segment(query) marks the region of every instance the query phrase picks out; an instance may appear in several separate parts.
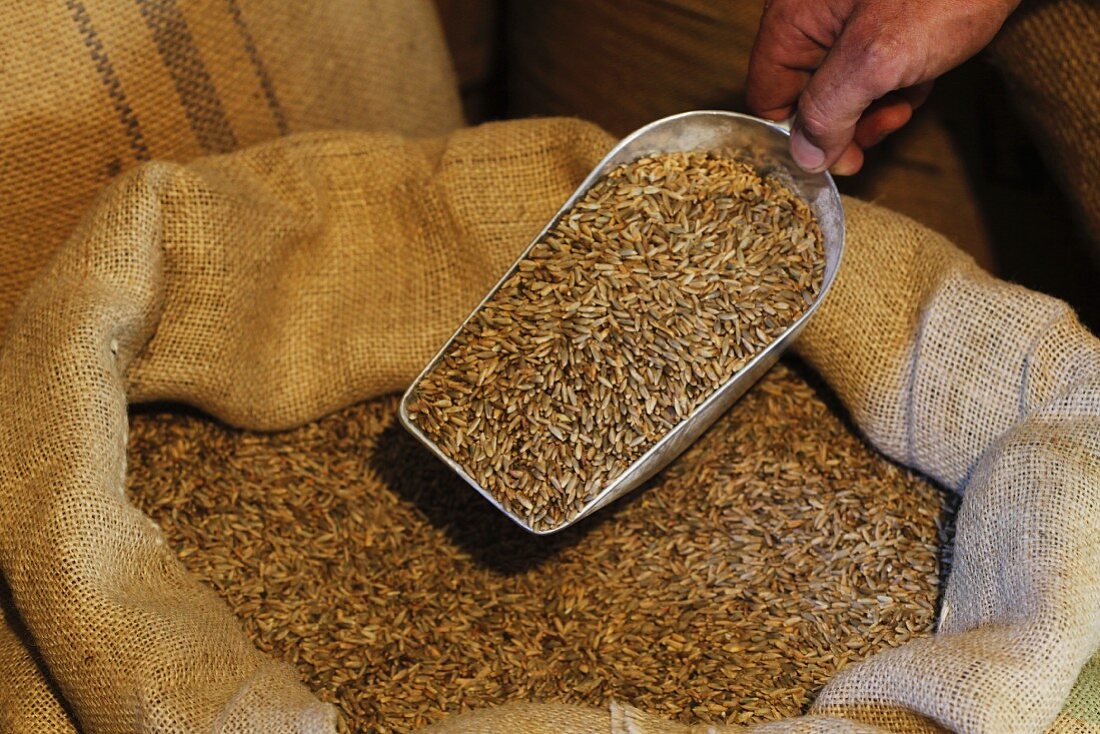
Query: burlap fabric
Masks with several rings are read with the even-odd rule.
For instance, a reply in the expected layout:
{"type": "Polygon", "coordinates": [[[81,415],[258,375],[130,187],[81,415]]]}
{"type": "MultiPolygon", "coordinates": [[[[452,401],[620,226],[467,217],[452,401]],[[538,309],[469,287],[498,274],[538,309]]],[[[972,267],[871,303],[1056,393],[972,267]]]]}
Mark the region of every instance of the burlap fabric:
{"type": "Polygon", "coordinates": [[[1100,82],[1100,5],[1089,0],[1038,0],[1023,3],[1007,23],[992,48],[993,57],[1014,92],[1014,102],[1022,115],[1030,124],[1055,176],[1073,202],[1092,241],[1096,258],[1100,263],[1100,82]]]}
{"type": "MultiPolygon", "coordinates": [[[[195,1],[122,3],[97,0],[74,0],[63,3],[10,3],[0,9],[0,25],[5,37],[0,91],[5,110],[0,129],[0,335],[29,283],[73,228],[100,187],[125,170],[150,159],[190,159],[305,130],[332,128],[388,129],[412,135],[438,134],[462,123],[450,62],[429,0],[324,0],[308,3],[233,0],[221,4],[195,1]]],[[[0,695],[0,721],[8,731],[50,730],[66,718],[52,702],[51,685],[30,672],[28,656],[6,625],[0,625],[1,668],[11,673],[0,695]]]]}
{"type": "MultiPolygon", "coordinates": [[[[392,134],[324,134],[292,138],[187,166],[151,163],[111,185],[49,264],[6,329],[0,361],[0,561],[6,581],[6,624],[0,627],[0,724],[14,731],[172,731],[330,731],[334,718],[282,667],[256,652],[217,596],[184,572],[157,529],[127,503],[123,490],[127,400],[182,399],[241,427],[278,428],[403,385],[610,143],[592,127],[558,121],[489,127],[419,142],[392,134]]],[[[940,635],[853,667],[822,692],[817,717],[769,727],[852,728],[851,718],[894,730],[920,730],[931,721],[966,731],[1040,731],[1066,703],[1054,729],[1084,731],[1097,726],[1096,666],[1072,683],[1096,645],[1097,346],[1058,302],[988,279],[940,238],[894,215],[849,201],[849,260],[836,292],[802,342],[804,353],[837,389],[863,430],[884,451],[965,493],[955,570],[947,590],[940,635]]],[[[337,3],[256,7],[242,1],[212,10],[198,3],[72,4],[16,4],[3,13],[18,52],[5,59],[5,91],[15,113],[5,117],[2,313],[6,314],[100,183],[147,157],[187,158],[314,126],[377,126],[420,135],[449,129],[458,118],[433,19],[415,4],[376,3],[360,16],[337,3]],[[238,89],[235,101],[211,101],[211,89],[238,89]],[[370,76],[367,66],[400,72],[370,76]]],[[[622,706],[602,715],[621,730],[658,730],[650,718],[622,706]]],[[[540,713],[521,713],[526,730],[537,730],[540,713]]]]}
{"type": "MultiPolygon", "coordinates": [[[[86,731],[327,731],[332,713],[316,703],[287,670],[256,653],[218,598],[184,572],[157,529],[126,503],[123,491],[127,400],[183,400],[242,427],[279,428],[404,384],[611,142],[600,130],[574,121],[493,124],[418,143],[390,134],[321,133],[287,139],[189,165],[148,164],[109,187],[33,287],[10,325],[0,362],[0,473],[4,490],[0,558],[18,614],[50,685],[36,679],[27,651],[10,635],[1,655],[7,679],[29,682],[8,706],[8,717],[41,730],[61,717],[60,696],[86,731]]],[[[849,718],[897,731],[924,731],[929,720],[959,731],[1042,731],[1054,719],[1098,641],[1097,443],[1100,408],[1100,347],[1062,303],[992,279],[942,238],[890,212],[848,199],[849,253],[835,290],[799,346],[837,391],[867,436],[882,450],[965,494],[940,634],[881,655],[841,673],[818,698],[815,710],[846,719],[806,719],[791,727],[850,726],[849,718]]],[[[1096,723],[1095,686],[1085,682],[1068,713],[1096,723]]]]}
{"type": "Polygon", "coordinates": [[[67,237],[97,190],[123,170],[152,159],[187,160],[206,154],[225,152],[290,133],[321,129],[385,129],[412,135],[440,134],[462,124],[453,73],[430,0],[231,0],[215,3],[192,0],[118,2],[111,0],[68,0],[64,2],[14,2],[0,7],[0,27],[4,40],[0,95],[4,105],[0,128],[0,331],[23,291],[53,250],[67,237]]]}

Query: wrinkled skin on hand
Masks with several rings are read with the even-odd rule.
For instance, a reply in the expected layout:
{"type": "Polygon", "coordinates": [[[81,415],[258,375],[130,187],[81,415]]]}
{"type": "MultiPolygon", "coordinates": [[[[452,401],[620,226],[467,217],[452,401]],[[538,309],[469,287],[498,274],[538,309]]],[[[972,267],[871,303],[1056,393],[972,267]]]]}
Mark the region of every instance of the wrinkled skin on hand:
{"type": "Polygon", "coordinates": [[[863,165],[863,151],[904,125],[929,93],[933,80],[977,53],[988,44],[1021,0],[767,0],[751,57],[748,78],[748,104],[756,114],[771,119],[783,119],[797,112],[792,134],[792,153],[801,167],[814,172],[829,168],[842,175],[854,173],[863,165]]]}

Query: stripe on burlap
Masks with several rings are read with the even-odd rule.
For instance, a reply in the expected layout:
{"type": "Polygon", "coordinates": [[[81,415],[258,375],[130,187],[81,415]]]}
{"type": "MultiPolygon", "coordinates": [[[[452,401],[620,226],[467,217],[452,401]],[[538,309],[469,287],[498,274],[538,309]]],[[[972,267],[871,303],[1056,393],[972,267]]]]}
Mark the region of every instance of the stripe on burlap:
{"type": "Polygon", "coordinates": [[[284,0],[67,0],[0,4],[0,32],[4,39],[0,94],[5,110],[0,120],[0,334],[26,286],[67,235],[100,187],[141,161],[158,158],[185,161],[202,154],[265,141],[286,133],[328,128],[388,129],[415,136],[440,134],[463,122],[449,58],[430,0],[318,0],[309,4],[284,0]]]}
{"type": "Polygon", "coordinates": [[[241,17],[245,19],[272,88],[276,90],[290,130],[351,128],[393,130],[419,137],[441,134],[461,123],[461,113],[452,65],[432,3],[366,2],[359,0],[333,0],[311,3],[284,3],[273,9],[269,0],[235,0],[241,17]],[[325,39],[306,39],[296,30],[302,26],[321,26],[329,32],[325,39]],[[325,80],[323,86],[315,81],[320,76],[325,80]]]}
{"type": "MultiPolygon", "coordinates": [[[[176,88],[172,72],[164,62],[147,21],[136,1],[120,3],[113,0],[82,0],[94,22],[99,37],[108,53],[135,115],[141,122],[142,132],[150,151],[150,158],[189,159],[207,152],[192,127],[187,110],[176,88]]],[[[91,131],[75,130],[71,133],[80,138],[90,135],[91,131]]],[[[54,101],[63,110],[67,105],[62,101],[54,101]]]]}
{"type": "Polygon", "coordinates": [[[226,0],[229,12],[240,35],[243,45],[258,79],[265,99],[280,133],[284,135],[289,133],[290,129],[285,113],[279,100],[273,83],[237,0],[226,0]]]}
{"type": "Polygon", "coordinates": [[[120,57],[103,36],[104,25],[111,26],[117,13],[101,16],[88,0],[71,3],[11,3],[0,5],[0,32],[3,36],[3,72],[0,76],[0,93],[4,113],[0,119],[0,240],[0,330],[28,282],[80,216],[94,192],[123,170],[157,153],[152,149],[147,122],[134,104],[133,91],[119,68],[120,57]]]}
{"type": "MultiPolygon", "coordinates": [[[[4,37],[0,97],[5,103],[0,122],[0,337],[4,336],[11,313],[29,284],[68,235],[102,186],[142,161],[157,158],[188,160],[205,152],[269,140],[286,132],[336,127],[390,129],[412,135],[440,133],[462,124],[460,108],[447,53],[430,0],[320,0],[308,4],[282,0],[212,2],[205,0],[122,2],[115,0],[0,3],[0,33],[4,37]]],[[[0,732],[72,733],[74,727],[24,645],[36,645],[0,620],[0,732]]]]}
{"type": "Polygon", "coordinates": [[[256,40],[246,17],[226,1],[201,4],[180,2],[177,6],[187,27],[193,51],[204,63],[229,128],[237,135],[241,144],[249,144],[241,135],[277,137],[293,131],[286,119],[286,108],[270,80],[265,59],[256,46],[256,40]]]}
{"type": "Polygon", "coordinates": [[[1095,723],[1088,721],[1071,717],[1063,714],[1058,717],[1046,734],[1100,734],[1100,724],[1095,723]]]}
{"type": "Polygon", "coordinates": [[[191,126],[204,152],[211,153],[227,152],[236,148],[238,144],[210,75],[197,49],[187,23],[175,0],[135,0],[152,36],[158,52],[170,74],[191,126]]]}
{"type": "Polygon", "coordinates": [[[79,0],[66,0],[66,4],[85,42],[92,60],[113,103],[121,124],[130,140],[130,146],[137,161],[150,160],[149,150],[141,130],[140,124],[131,106],[108,54],[95,28],[85,5],[79,0]]]}

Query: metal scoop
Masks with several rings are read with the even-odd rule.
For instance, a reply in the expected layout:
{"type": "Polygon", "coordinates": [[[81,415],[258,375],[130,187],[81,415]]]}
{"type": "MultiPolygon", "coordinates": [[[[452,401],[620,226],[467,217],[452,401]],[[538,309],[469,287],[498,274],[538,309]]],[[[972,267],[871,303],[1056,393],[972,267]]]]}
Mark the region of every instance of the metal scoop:
{"type": "Polygon", "coordinates": [[[644,483],[686,449],[766,371],[792,342],[830,289],[839,268],[844,242],[844,219],[841,200],[829,174],[807,174],[797,167],[789,153],[788,130],[784,125],[741,114],[722,111],[694,111],[671,116],[646,125],[623,139],[593,170],[426,367],[403,396],[399,412],[401,423],[439,458],[517,524],[535,534],[544,535],[556,532],[591,514],[644,483]],[[599,491],[575,516],[550,529],[533,529],[525,519],[508,511],[410,419],[408,407],[425,375],[435,367],[466,324],[518,268],[519,263],[545,234],[600,178],[617,167],[649,154],[713,150],[752,163],[760,173],[778,177],[809,204],[822,230],[826,267],[819,295],[806,311],[779,336],[618,476],[599,491]]]}

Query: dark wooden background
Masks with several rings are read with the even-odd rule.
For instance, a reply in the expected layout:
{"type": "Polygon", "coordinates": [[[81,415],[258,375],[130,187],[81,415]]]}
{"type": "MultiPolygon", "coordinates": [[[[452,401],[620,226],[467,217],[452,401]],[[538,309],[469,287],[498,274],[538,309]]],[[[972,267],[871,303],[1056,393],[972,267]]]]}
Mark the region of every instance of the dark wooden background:
{"type": "MultiPolygon", "coordinates": [[[[1100,332],[1100,269],[1091,248],[1013,107],[1008,93],[993,69],[980,56],[941,79],[930,100],[913,122],[870,154],[865,171],[840,183],[844,192],[881,202],[941,231],[996,275],[1068,300],[1092,329],[1100,332]]],[[[744,110],[737,91],[743,80],[743,51],[729,57],[729,76],[722,75],[722,58],[712,55],[699,59],[700,77],[713,79],[711,90],[701,89],[697,79],[666,80],[653,72],[663,59],[683,69],[685,44],[672,38],[667,49],[640,35],[634,48],[624,47],[646,19],[635,14],[679,11],[703,38],[691,51],[728,40],[743,49],[753,30],[742,17],[734,29],[705,24],[709,0],[678,0],[672,3],[554,0],[436,0],[459,77],[468,122],[551,114],[579,116],[597,122],[617,135],[666,114],[705,105],[744,110]],[[616,7],[636,15],[615,15],[616,7]]],[[[676,22],[676,16],[651,18],[652,24],[676,22]]]]}

